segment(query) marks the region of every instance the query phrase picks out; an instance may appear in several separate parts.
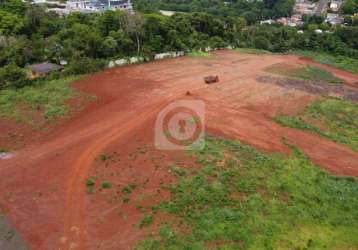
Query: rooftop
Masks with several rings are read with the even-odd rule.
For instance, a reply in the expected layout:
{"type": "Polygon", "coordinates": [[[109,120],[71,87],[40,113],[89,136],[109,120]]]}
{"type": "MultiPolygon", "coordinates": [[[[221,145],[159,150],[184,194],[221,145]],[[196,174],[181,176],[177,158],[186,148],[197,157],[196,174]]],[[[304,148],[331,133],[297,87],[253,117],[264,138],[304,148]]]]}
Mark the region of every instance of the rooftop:
{"type": "Polygon", "coordinates": [[[42,74],[50,73],[51,72],[60,70],[62,68],[61,66],[56,64],[50,63],[44,62],[46,63],[33,64],[26,67],[28,68],[34,72],[42,74]]]}

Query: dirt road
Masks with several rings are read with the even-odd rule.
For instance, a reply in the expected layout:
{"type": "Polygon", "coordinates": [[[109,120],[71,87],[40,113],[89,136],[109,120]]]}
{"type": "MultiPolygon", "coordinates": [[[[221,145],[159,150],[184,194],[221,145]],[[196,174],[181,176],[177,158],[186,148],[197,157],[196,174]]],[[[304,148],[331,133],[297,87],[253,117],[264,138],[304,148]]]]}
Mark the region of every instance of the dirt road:
{"type": "MultiPolygon", "coordinates": [[[[206,129],[209,133],[230,138],[235,138],[265,151],[289,153],[288,149],[283,143],[283,137],[304,151],[313,161],[334,174],[358,176],[358,154],[346,147],[317,136],[294,129],[280,127],[270,119],[278,112],[288,114],[296,111],[320,97],[300,91],[283,89],[277,86],[259,83],[256,79],[270,65],[287,62],[303,65],[311,63],[292,56],[258,55],[247,55],[229,51],[218,51],[210,58],[179,58],[107,70],[82,79],[74,85],[80,90],[97,95],[98,99],[87,106],[83,112],[42,134],[40,139],[15,152],[14,158],[0,161],[0,205],[7,210],[7,214],[25,240],[34,249],[129,249],[148,232],[135,226],[141,219],[144,212],[137,208],[145,203],[164,198],[167,194],[158,192],[160,185],[174,181],[168,174],[168,166],[174,163],[189,166],[191,161],[183,152],[156,150],[153,144],[156,115],[170,102],[181,99],[202,100],[206,105],[206,129]],[[96,193],[90,195],[86,193],[85,180],[91,176],[98,182],[106,180],[113,184],[111,191],[96,186],[96,193]],[[220,83],[209,85],[203,84],[203,77],[208,75],[220,75],[220,83]],[[130,194],[123,194],[122,190],[129,185],[132,189],[130,194]],[[100,154],[109,154],[108,160],[100,160],[100,154]],[[189,90],[190,96],[185,95],[189,90]]],[[[338,70],[334,74],[345,74],[345,79],[351,86],[358,81],[358,77],[338,70]]]]}

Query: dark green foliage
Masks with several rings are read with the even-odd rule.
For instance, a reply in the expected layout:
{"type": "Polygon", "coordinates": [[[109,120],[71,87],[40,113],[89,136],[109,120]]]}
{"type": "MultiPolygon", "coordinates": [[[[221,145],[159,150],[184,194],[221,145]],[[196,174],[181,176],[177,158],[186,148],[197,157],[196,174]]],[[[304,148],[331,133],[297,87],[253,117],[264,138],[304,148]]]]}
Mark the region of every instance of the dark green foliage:
{"type": "Polygon", "coordinates": [[[104,189],[110,189],[112,186],[113,185],[109,182],[105,181],[101,183],[101,187],[104,189]]]}
{"type": "Polygon", "coordinates": [[[104,62],[100,60],[93,59],[88,57],[75,57],[65,70],[64,73],[70,75],[76,75],[89,73],[97,71],[104,68],[104,62]]]}
{"type": "Polygon", "coordinates": [[[344,14],[349,14],[353,15],[353,14],[358,12],[358,1],[356,0],[347,0],[345,1],[344,1],[342,5],[341,10],[344,14]]]}
{"type": "Polygon", "coordinates": [[[86,190],[88,194],[92,194],[94,191],[95,184],[95,180],[92,178],[88,178],[90,179],[87,179],[85,183],[86,185],[86,190]]]}
{"type": "Polygon", "coordinates": [[[17,66],[16,64],[12,63],[0,68],[0,90],[8,87],[19,88],[24,86],[28,84],[27,76],[25,70],[17,66]]]}
{"type": "Polygon", "coordinates": [[[159,205],[159,210],[177,218],[173,221],[181,221],[180,226],[176,224],[163,224],[158,233],[151,236],[139,245],[137,249],[305,249],[309,248],[318,249],[343,249],[356,248],[358,244],[356,237],[358,230],[358,182],[353,178],[338,178],[323,172],[309,161],[306,156],[293,146],[291,156],[265,154],[238,142],[208,137],[205,148],[195,153],[198,163],[202,166],[201,170],[192,171],[190,175],[180,178],[179,182],[171,187],[171,199],[159,205]]]}
{"type": "MultiPolygon", "coordinates": [[[[254,17],[247,18],[257,20],[263,18],[286,16],[292,12],[294,1],[290,0],[267,0],[263,2],[259,1],[255,1],[235,0],[236,1],[212,0],[185,1],[177,0],[136,0],[135,5],[136,9],[146,13],[153,12],[160,10],[168,10],[182,12],[204,12],[212,15],[224,17],[233,16],[240,16],[242,15],[246,17],[249,15],[255,16],[254,17]]],[[[248,20],[249,24],[250,20],[248,20]]]]}
{"type": "Polygon", "coordinates": [[[174,1],[159,0],[148,2],[140,0],[135,3],[138,8],[143,8],[148,11],[160,7],[166,6],[170,9],[182,10],[189,13],[178,13],[170,17],[154,13],[130,15],[121,11],[109,11],[89,14],[75,13],[62,17],[53,12],[49,12],[43,7],[18,0],[1,1],[0,8],[0,68],[13,63],[21,67],[34,63],[46,61],[57,63],[64,59],[70,63],[65,67],[64,74],[85,74],[102,69],[109,60],[137,56],[148,58],[153,58],[156,53],[175,51],[196,51],[207,47],[222,48],[229,46],[263,49],[275,52],[286,52],[292,50],[303,50],[324,51],[333,55],[354,58],[358,58],[358,27],[336,27],[331,33],[315,34],[314,28],[331,29],[326,23],[322,22],[322,17],[305,17],[308,25],[304,26],[305,34],[298,34],[296,28],[273,25],[254,25],[257,21],[270,17],[291,15],[292,0],[252,1],[209,1],[205,0],[191,1],[174,1]]]}

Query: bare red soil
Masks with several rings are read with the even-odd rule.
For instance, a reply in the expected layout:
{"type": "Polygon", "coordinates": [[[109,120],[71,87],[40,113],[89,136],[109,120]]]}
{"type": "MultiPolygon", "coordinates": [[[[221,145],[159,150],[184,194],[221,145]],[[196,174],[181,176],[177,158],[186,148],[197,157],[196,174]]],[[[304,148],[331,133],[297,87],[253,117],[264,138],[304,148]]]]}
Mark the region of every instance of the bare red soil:
{"type": "MultiPolygon", "coordinates": [[[[158,113],[170,102],[180,99],[202,99],[206,105],[206,119],[205,124],[207,132],[217,135],[236,139],[265,151],[289,153],[289,149],[283,144],[283,137],[301,149],[316,163],[333,174],[358,176],[358,154],[348,148],[312,134],[293,129],[281,127],[270,119],[279,112],[289,114],[297,111],[320,97],[300,91],[284,89],[274,85],[263,84],[256,81],[257,76],[265,74],[264,69],[273,64],[290,62],[304,65],[310,63],[293,56],[249,55],[228,51],[218,51],[210,58],[179,58],[107,70],[84,78],[76,83],[75,87],[85,92],[97,95],[98,99],[90,104],[79,114],[46,132],[24,133],[26,138],[37,136],[37,140],[25,140],[25,146],[15,152],[14,158],[0,161],[0,203],[25,240],[32,249],[130,249],[147,234],[149,229],[141,229],[137,226],[148,206],[168,197],[168,193],[162,192],[161,185],[176,181],[170,173],[170,166],[174,164],[190,167],[194,161],[185,152],[156,150],[153,144],[155,119],[158,113]],[[203,77],[208,75],[218,75],[221,82],[211,85],[204,84],[203,77]],[[87,194],[85,182],[90,177],[96,181],[93,194],[87,194]],[[102,189],[100,183],[108,180],[113,186],[109,189],[102,189]],[[129,186],[133,189],[130,194],[125,194],[122,189],[129,186]],[[100,154],[109,155],[108,159],[101,159],[100,154]]],[[[352,86],[358,81],[358,77],[334,69],[336,76],[346,75],[344,79],[352,86]]],[[[12,132],[8,122],[0,122],[0,131],[12,132]]]]}

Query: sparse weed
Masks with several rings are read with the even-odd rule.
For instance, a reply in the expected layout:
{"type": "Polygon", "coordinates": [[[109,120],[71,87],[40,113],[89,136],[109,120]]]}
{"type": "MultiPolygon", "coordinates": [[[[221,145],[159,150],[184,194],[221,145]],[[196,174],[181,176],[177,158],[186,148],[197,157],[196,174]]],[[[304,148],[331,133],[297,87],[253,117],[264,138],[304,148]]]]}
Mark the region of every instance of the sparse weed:
{"type": "Polygon", "coordinates": [[[106,181],[105,181],[101,183],[101,187],[104,189],[109,189],[113,186],[112,185],[110,182],[106,181]]]}
{"type": "Polygon", "coordinates": [[[246,54],[254,54],[258,55],[265,54],[272,54],[272,52],[266,50],[250,48],[236,48],[235,51],[246,54]]]}
{"type": "Polygon", "coordinates": [[[179,183],[168,187],[171,193],[170,200],[162,202],[156,209],[168,214],[180,221],[181,226],[174,224],[162,225],[158,234],[153,234],[139,244],[138,249],[301,249],[312,248],[321,249],[325,248],[334,249],[356,249],[358,245],[356,236],[358,232],[358,182],[353,178],[338,178],[327,174],[311,163],[307,157],[298,149],[290,145],[293,153],[289,156],[277,154],[266,154],[244,145],[239,142],[208,137],[205,149],[193,152],[202,166],[192,175],[180,178],[179,183]],[[224,161],[224,165],[218,163],[229,156],[230,160],[224,161]]]}
{"type": "Polygon", "coordinates": [[[333,141],[347,145],[354,150],[358,152],[358,136],[357,132],[358,126],[358,105],[351,102],[333,98],[328,98],[323,100],[317,101],[310,105],[302,112],[294,116],[276,116],[275,121],[284,126],[310,131],[311,132],[327,138],[333,141]],[[315,121],[322,124],[324,128],[320,128],[307,121],[315,121]]]}
{"type": "Polygon", "coordinates": [[[101,154],[99,157],[100,160],[104,162],[110,159],[110,156],[106,154],[101,154]]]}
{"type": "Polygon", "coordinates": [[[187,55],[191,57],[210,57],[210,54],[208,52],[200,51],[192,51],[187,54],[187,55]]]}
{"type": "Polygon", "coordinates": [[[21,122],[32,124],[34,122],[31,118],[31,112],[38,112],[40,109],[45,119],[50,120],[57,117],[62,116],[67,114],[69,110],[66,101],[79,95],[79,92],[70,87],[70,83],[78,79],[80,77],[74,76],[55,80],[40,81],[31,86],[27,86],[21,89],[16,90],[14,89],[6,89],[0,91],[0,117],[13,118],[21,122]],[[31,111],[23,113],[24,109],[31,111]]]}
{"type": "Polygon", "coordinates": [[[149,226],[153,223],[153,216],[151,215],[145,215],[141,222],[140,222],[138,226],[140,227],[138,228],[141,228],[149,226]]]}
{"type": "Polygon", "coordinates": [[[88,178],[90,179],[87,179],[85,183],[87,192],[88,194],[92,194],[94,192],[95,180],[92,178],[88,178]]]}

